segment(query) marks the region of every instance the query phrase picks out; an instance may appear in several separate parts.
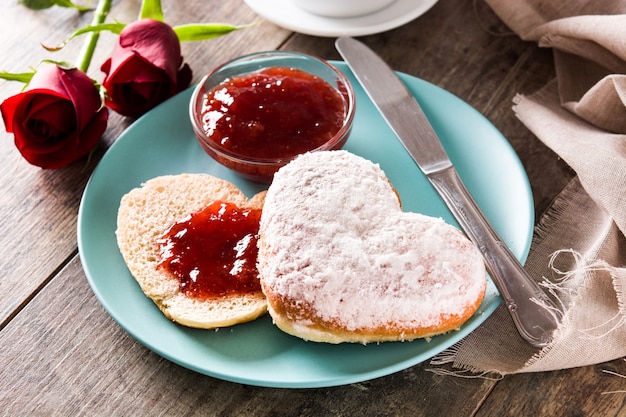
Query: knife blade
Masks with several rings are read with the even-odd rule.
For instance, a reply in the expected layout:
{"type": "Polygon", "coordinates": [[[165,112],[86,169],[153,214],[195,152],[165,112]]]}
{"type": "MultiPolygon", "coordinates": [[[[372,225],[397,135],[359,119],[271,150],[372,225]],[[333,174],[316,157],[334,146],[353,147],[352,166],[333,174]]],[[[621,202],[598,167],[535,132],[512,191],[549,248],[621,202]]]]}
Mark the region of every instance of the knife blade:
{"type": "Polygon", "coordinates": [[[536,347],[544,347],[551,342],[562,317],[562,311],[554,302],[528,274],[491,225],[465,186],[438,137],[419,104],[402,81],[384,60],[363,43],[349,37],[339,37],[335,43],[336,48],[387,123],[440,196],[466,234],[481,252],[487,269],[499,291],[519,333],[527,342],[536,347]]]}

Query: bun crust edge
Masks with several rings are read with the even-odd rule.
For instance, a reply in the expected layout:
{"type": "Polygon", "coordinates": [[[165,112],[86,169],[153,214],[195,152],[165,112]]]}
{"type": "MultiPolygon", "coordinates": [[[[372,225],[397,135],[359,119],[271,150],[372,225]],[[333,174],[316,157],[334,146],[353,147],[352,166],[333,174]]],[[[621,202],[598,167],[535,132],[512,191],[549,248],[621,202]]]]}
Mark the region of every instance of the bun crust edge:
{"type": "Polygon", "coordinates": [[[332,343],[354,342],[363,344],[390,341],[405,341],[432,336],[456,330],[474,314],[484,299],[486,288],[486,271],[480,252],[458,229],[437,218],[402,211],[396,191],[378,165],[345,151],[321,151],[302,155],[277,172],[269,189],[261,219],[258,266],[263,290],[268,300],[268,310],[276,326],[288,334],[310,341],[332,343]]]}
{"type": "Polygon", "coordinates": [[[116,237],[121,254],[132,276],[136,280],[144,294],[151,299],[166,317],[175,322],[188,327],[207,329],[231,326],[235,324],[251,321],[266,313],[267,305],[265,297],[261,291],[253,293],[203,300],[187,297],[180,291],[178,280],[165,271],[158,269],[159,255],[155,240],[173,224],[188,215],[205,207],[214,201],[219,200],[235,204],[241,208],[262,208],[265,196],[265,190],[249,200],[238,187],[227,181],[205,174],[181,174],[161,176],[151,179],[122,197],[118,211],[116,237]]]}

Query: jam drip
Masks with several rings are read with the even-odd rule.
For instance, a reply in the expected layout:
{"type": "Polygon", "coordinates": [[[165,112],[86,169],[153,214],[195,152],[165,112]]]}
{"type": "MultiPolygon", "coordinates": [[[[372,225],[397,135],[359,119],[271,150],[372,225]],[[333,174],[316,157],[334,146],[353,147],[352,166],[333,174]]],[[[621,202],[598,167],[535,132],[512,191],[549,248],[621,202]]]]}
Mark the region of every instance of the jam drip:
{"type": "Polygon", "coordinates": [[[160,256],[157,268],[168,271],[179,280],[181,291],[188,297],[204,299],[261,291],[256,263],[258,251],[257,247],[259,224],[261,209],[241,209],[230,203],[216,201],[175,224],[157,240],[160,256]]]}
{"type": "Polygon", "coordinates": [[[203,119],[203,128],[210,140],[239,155],[260,158],[280,158],[293,156],[319,147],[335,136],[342,126],[344,118],[344,106],[342,96],[324,79],[298,69],[281,67],[271,67],[256,72],[228,79],[205,95],[202,109],[203,119]]]}

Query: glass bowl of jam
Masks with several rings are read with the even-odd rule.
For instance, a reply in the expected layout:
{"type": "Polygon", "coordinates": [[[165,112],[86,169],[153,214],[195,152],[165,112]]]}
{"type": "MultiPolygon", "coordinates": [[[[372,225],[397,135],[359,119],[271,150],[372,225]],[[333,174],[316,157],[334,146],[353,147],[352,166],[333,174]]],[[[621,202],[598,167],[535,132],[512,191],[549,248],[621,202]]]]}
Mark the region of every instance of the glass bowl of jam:
{"type": "Polygon", "coordinates": [[[349,136],[355,112],[355,97],[351,84],[344,74],[324,60],[298,52],[270,51],[243,56],[223,64],[202,79],[192,94],[190,105],[190,117],[194,132],[201,146],[215,161],[249,179],[258,182],[269,183],[277,170],[298,155],[310,151],[342,149],[349,136]]]}

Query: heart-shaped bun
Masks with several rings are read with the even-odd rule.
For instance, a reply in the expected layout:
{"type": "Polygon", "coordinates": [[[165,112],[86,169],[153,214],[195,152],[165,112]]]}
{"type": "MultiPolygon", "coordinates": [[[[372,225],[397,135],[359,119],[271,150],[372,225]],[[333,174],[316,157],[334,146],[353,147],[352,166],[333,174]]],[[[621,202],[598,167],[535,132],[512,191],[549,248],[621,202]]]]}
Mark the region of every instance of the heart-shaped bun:
{"type": "Polygon", "coordinates": [[[157,267],[160,257],[157,240],[171,226],[182,219],[216,201],[232,203],[241,208],[262,209],[265,192],[260,193],[249,200],[233,183],[205,174],[181,174],[157,177],[148,181],[140,187],[132,190],[122,198],[118,212],[116,236],[121,253],[131,273],[147,296],[152,299],[161,311],[170,319],[184,326],[206,329],[224,327],[253,320],[266,312],[267,306],[264,295],[260,290],[253,292],[235,294],[208,299],[198,299],[187,296],[181,290],[179,280],[167,271],[157,267]]]}
{"type": "Polygon", "coordinates": [[[284,331],[307,340],[329,343],[399,341],[432,336],[456,329],[475,313],[483,298],[486,286],[486,272],[480,252],[459,230],[440,219],[402,211],[398,196],[382,170],[377,165],[346,151],[323,151],[303,154],[277,172],[267,193],[260,222],[258,266],[263,291],[267,298],[269,312],[277,326],[284,331]]]}

